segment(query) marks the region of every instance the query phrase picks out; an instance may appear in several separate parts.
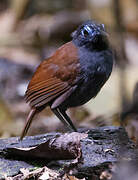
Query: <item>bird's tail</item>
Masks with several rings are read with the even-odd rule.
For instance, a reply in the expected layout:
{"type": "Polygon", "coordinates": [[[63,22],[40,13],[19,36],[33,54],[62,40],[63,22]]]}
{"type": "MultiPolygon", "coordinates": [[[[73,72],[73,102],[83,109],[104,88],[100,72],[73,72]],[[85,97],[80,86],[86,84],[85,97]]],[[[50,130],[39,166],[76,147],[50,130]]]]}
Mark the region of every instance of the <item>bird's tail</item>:
{"type": "Polygon", "coordinates": [[[24,128],[20,137],[20,140],[22,140],[27,133],[30,126],[33,120],[33,119],[37,112],[37,110],[38,109],[35,108],[31,109],[31,110],[26,120],[26,123],[24,128]]]}

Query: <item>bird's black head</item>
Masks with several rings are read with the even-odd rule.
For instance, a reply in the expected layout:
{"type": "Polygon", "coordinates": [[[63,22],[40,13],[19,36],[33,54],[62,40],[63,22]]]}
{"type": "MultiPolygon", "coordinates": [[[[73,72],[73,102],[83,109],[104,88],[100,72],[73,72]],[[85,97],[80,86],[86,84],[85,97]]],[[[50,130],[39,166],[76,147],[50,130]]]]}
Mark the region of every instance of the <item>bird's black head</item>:
{"type": "Polygon", "coordinates": [[[108,35],[105,30],[104,24],[98,24],[93,21],[89,21],[91,20],[87,21],[78,27],[77,30],[72,33],[73,40],[74,44],[80,47],[87,47],[89,49],[93,49],[100,50],[108,48],[108,35]]]}

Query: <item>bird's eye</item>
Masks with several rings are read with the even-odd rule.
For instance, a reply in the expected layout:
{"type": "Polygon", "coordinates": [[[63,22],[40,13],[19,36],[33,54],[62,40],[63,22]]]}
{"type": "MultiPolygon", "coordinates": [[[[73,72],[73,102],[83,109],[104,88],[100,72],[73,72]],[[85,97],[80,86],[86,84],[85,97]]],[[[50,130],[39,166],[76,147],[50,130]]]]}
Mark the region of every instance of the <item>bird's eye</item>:
{"type": "Polygon", "coordinates": [[[84,26],[81,32],[83,36],[87,37],[91,32],[91,28],[87,25],[85,26],[84,26]]]}
{"type": "Polygon", "coordinates": [[[86,30],[84,30],[83,33],[84,36],[88,36],[89,34],[90,33],[86,30]]]}

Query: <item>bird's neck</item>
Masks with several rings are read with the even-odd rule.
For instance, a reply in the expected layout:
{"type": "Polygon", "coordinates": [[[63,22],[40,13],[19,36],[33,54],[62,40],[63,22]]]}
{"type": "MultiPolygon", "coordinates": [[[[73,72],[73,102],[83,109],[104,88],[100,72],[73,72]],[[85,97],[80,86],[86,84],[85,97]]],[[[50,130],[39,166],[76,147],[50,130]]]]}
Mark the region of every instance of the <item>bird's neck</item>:
{"type": "Polygon", "coordinates": [[[99,66],[103,68],[100,69],[104,71],[108,70],[110,75],[111,69],[112,71],[113,62],[113,58],[112,51],[108,49],[104,50],[98,51],[95,50],[91,51],[89,49],[82,47],[80,47],[79,50],[79,56],[81,67],[82,67],[84,71],[88,71],[88,69],[90,73],[91,71],[91,74],[95,73],[96,70],[99,66]]]}

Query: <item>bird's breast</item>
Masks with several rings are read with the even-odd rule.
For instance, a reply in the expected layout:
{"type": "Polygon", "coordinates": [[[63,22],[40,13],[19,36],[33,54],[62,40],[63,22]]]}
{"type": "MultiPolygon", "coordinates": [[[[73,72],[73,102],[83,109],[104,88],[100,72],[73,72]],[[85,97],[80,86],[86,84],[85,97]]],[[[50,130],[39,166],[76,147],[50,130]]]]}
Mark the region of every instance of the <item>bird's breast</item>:
{"type": "Polygon", "coordinates": [[[66,108],[79,106],[84,104],[90,100],[91,98],[95,97],[100,90],[103,85],[104,84],[106,80],[106,76],[104,75],[96,75],[98,74],[92,75],[92,74],[88,76],[83,79],[82,80],[80,84],[79,83],[76,89],[71,95],[64,103],[64,105],[66,108]]]}

